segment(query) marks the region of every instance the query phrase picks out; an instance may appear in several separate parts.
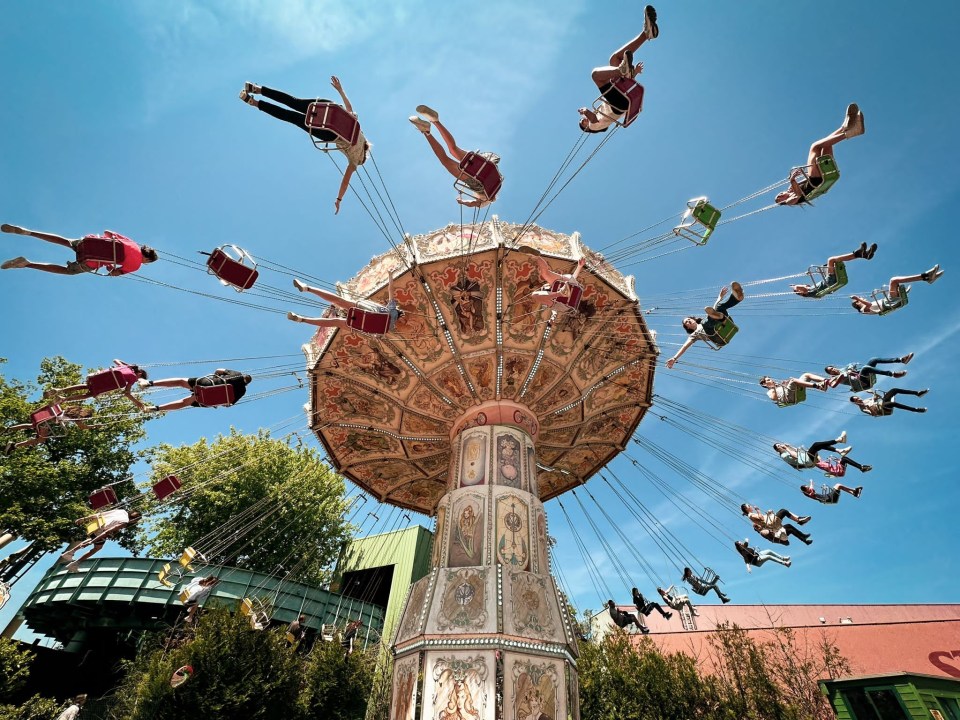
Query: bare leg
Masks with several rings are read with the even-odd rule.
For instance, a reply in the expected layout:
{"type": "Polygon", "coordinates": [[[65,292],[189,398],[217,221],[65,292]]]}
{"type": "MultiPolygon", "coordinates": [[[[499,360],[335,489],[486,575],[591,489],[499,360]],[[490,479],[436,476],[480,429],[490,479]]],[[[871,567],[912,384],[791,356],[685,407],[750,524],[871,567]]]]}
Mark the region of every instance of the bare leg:
{"type": "Polygon", "coordinates": [[[88,387],[84,384],[77,385],[60,388],[54,388],[44,393],[44,397],[59,397],[65,401],[69,401],[82,400],[91,397],[88,387]]]}
{"type": "Polygon", "coordinates": [[[854,496],[858,498],[860,493],[855,489],[838,483],[834,485],[834,490],[845,492],[854,496]]]}
{"type": "MultiPolygon", "coordinates": [[[[455,160],[448,157],[439,143],[430,133],[425,133],[425,136],[434,153],[448,172],[455,177],[459,177],[461,172],[458,161],[462,159],[465,153],[458,148],[456,149],[462,154],[455,160]]],[[[439,131],[441,127],[438,121],[436,124],[439,131]]],[[[443,130],[440,134],[443,135],[443,130]]]]}
{"type": "Polygon", "coordinates": [[[615,71],[621,63],[625,53],[630,52],[631,54],[635,53],[647,39],[643,32],[617,50],[611,55],[609,63],[615,71]]]}
{"type": "Polygon", "coordinates": [[[184,388],[189,390],[193,389],[186,378],[170,378],[168,379],[158,380],[149,382],[149,387],[175,387],[184,388]]]}
{"type": "Polygon", "coordinates": [[[545,283],[553,283],[564,279],[563,275],[552,270],[550,268],[546,261],[540,256],[536,256],[535,259],[541,277],[545,283]]]}
{"type": "Polygon", "coordinates": [[[187,407],[191,407],[196,400],[195,396],[191,395],[185,398],[148,409],[154,412],[167,412],[182,409],[187,407]]]}
{"type": "Polygon", "coordinates": [[[36,270],[53,274],[69,276],[79,274],[78,272],[65,266],[46,263],[36,263],[28,260],[26,263],[20,265],[19,267],[36,270]]]}
{"type": "MultiPolygon", "coordinates": [[[[439,120],[433,122],[454,159],[461,162],[467,153],[457,145],[455,140],[452,135],[439,120]]],[[[456,173],[459,174],[459,167],[456,173]]]]}
{"type": "Polygon", "coordinates": [[[349,328],[345,318],[311,318],[305,317],[289,312],[287,318],[295,322],[299,322],[319,327],[328,327],[349,328]]]}
{"type": "Polygon", "coordinates": [[[594,69],[591,74],[591,78],[596,85],[598,89],[610,82],[622,76],[618,67],[603,66],[594,69]]]}
{"type": "Polygon", "coordinates": [[[826,137],[816,141],[811,145],[808,157],[807,169],[809,178],[821,177],[821,173],[816,161],[820,157],[826,155],[832,155],[834,145],[846,138],[845,132],[841,129],[838,130],[826,137]]]}
{"type": "Polygon", "coordinates": [[[297,280],[294,280],[295,287],[302,292],[308,292],[317,296],[325,300],[338,307],[345,309],[350,309],[356,307],[356,303],[351,302],[334,293],[318,288],[306,285],[297,280]]]}
{"type": "Polygon", "coordinates": [[[65,247],[72,248],[75,241],[56,234],[40,232],[31,230],[17,226],[7,224],[3,224],[0,228],[3,232],[18,234],[27,235],[49,242],[65,247]]]}
{"type": "Polygon", "coordinates": [[[906,284],[912,282],[918,282],[924,280],[924,274],[916,274],[918,275],[904,276],[896,276],[891,278],[889,282],[889,292],[891,296],[898,294],[900,284],[906,284]]]}

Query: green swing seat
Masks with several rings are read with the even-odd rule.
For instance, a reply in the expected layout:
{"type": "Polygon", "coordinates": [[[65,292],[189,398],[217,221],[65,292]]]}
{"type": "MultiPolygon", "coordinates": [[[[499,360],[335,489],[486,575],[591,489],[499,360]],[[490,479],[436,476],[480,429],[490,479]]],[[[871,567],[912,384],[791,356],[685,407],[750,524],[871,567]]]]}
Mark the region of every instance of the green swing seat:
{"type": "Polygon", "coordinates": [[[714,333],[706,337],[706,344],[714,350],[718,350],[727,345],[730,341],[737,333],[739,329],[731,317],[727,316],[723,322],[715,326],[714,333]]]}
{"type": "Polygon", "coordinates": [[[682,237],[700,246],[705,245],[716,228],[722,212],[709,203],[707,196],[703,196],[687,201],[687,208],[682,217],[679,225],[672,230],[677,237],[682,237]]]}
{"type": "MultiPolygon", "coordinates": [[[[821,155],[816,161],[822,180],[820,184],[804,193],[804,201],[809,202],[827,193],[830,188],[839,180],[840,172],[832,155],[821,155]]],[[[802,187],[803,183],[811,184],[807,170],[809,166],[801,166],[794,169],[791,175],[802,187]]]]}
{"type": "Polygon", "coordinates": [[[835,276],[836,280],[833,284],[821,286],[821,282],[825,283],[828,277],[826,266],[813,266],[808,270],[808,274],[813,282],[815,287],[820,288],[813,292],[810,296],[816,299],[820,299],[833,293],[845,286],[848,282],[848,275],[843,261],[837,261],[835,264],[835,276]],[[814,273],[818,273],[821,277],[821,281],[814,280],[814,273]]]}
{"type": "Polygon", "coordinates": [[[776,403],[778,407],[787,407],[799,404],[806,400],[806,387],[797,385],[794,389],[792,395],[776,403]]]}
{"type": "Polygon", "coordinates": [[[873,293],[874,299],[880,302],[882,308],[878,314],[880,316],[886,315],[907,305],[909,301],[909,286],[901,283],[898,287],[898,293],[896,297],[892,298],[887,290],[883,289],[879,291],[880,298],[877,291],[873,293]]]}

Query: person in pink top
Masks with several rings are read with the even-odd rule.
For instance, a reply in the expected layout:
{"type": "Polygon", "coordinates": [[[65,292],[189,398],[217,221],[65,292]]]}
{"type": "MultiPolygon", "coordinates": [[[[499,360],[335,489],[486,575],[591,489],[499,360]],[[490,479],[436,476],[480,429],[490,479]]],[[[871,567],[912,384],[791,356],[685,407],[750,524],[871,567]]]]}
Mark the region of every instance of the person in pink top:
{"type": "MultiPolygon", "coordinates": [[[[107,274],[113,276],[123,275],[137,271],[143,263],[151,263],[158,259],[157,251],[146,245],[139,245],[130,239],[111,231],[105,231],[103,236],[86,236],[90,237],[101,237],[120,242],[124,249],[124,256],[121,264],[117,267],[113,267],[113,263],[93,261],[82,263],[78,260],[70,261],[63,265],[33,262],[21,256],[7,261],[0,265],[0,269],[16,269],[27,268],[60,275],[73,275],[96,270],[101,266],[111,267],[107,274]]],[[[35,231],[9,224],[2,224],[0,228],[1,232],[30,236],[77,251],[84,238],[71,239],[54,234],[35,231]]]]}
{"type": "Polygon", "coordinates": [[[45,392],[44,396],[48,398],[56,398],[60,401],[67,402],[89,399],[115,390],[119,390],[143,411],[148,406],[133,394],[132,389],[140,379],[146,380],[148,376],[147,371],[142,369],[138,366],[115,359],[113,362],[115,367],[89,374],[84,383],[62,388],[54,388],[45,392]]]}

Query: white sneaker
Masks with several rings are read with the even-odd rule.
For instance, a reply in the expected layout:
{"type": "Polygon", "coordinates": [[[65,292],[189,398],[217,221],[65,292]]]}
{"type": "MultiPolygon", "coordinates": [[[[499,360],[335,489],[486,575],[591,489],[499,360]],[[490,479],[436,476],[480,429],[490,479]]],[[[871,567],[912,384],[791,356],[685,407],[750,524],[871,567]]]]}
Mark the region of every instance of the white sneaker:
{"type": "Polygon", "coordinates": [[[847,437],[847,433],[846,430],[843,430],[836,440],[837,443],[842,443],[846,442],[847,437]]]}
{"type": "Polygon", "coordinates": [[[865,130],[864,119],[863,115],[856,104],[852,103],[848,107],[845,119],[841,129],[842,129],[846,138],[855,137],[864,134],[865,130]]]}
{"type": "Polygon", "coordinates": [[[306,284],[299,280],[295,278],[293,282],[294,287],[300,292],[304,292],[306,288],[306,284]]]}
{"type": "Polygon", "coordinates": [[[303,318],[300,316],[292,312],[288,312],[287,315],[287,319],[296,322],[302,322],[303,318]]]}
{"type": "Polygon", "coordinates": [[[150,387],[152,384],[151,380],[143,379],[142,378],[137,380],[137,383],[139,387],[144,388],[150,387]]]}
{"type": "Polygon", "coordinates": [[[437,112],[429,107],[423,104],[416,106],[416,111],[421,118],[430,122],[439,122],[439,117],[437,112]]]}
{"type": "Polygon", "coordinates": [[[409,116],[409,121],[416,126],[418,130],[425,134],[430,134],[430,123],[426,120],[420,118],[416,116],[409,116]]]}

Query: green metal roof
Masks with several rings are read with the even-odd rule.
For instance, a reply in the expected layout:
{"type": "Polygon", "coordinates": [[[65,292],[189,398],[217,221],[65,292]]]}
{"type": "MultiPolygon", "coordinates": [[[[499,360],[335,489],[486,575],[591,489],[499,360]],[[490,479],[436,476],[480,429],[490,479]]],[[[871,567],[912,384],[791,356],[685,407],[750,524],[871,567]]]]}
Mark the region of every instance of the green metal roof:
{"type": "MultiPolygon", "coordinates": [[[[98,628],[114,630],[130,629],[151,630],[170,626],[183,611],[178,595],[183,586],[168,589],[159,582],[157,575],[167,561],[147,558],[97,558],[81,562],[78,572],[70,573],[61,565],[56,565],[48,571],[28,597],[21,609],[27,624],[32,630],[67,644],[80,633],[98,628]]],[[[204,575],[217,575],[222,580],[204,604],[220,604],[236,607],[241,599],[248,597],[269,600],[274,606],[273,622],[287,624],[302,613],[308,616],[307,625],[318,630],[322,624],[345,625],[348,620],[362,618],[369,641],[377,642],[383,630],[384,612],[382,608],[307,585],[264,574],[231,567],[210,566],[198,571],[204,575]]]]}

